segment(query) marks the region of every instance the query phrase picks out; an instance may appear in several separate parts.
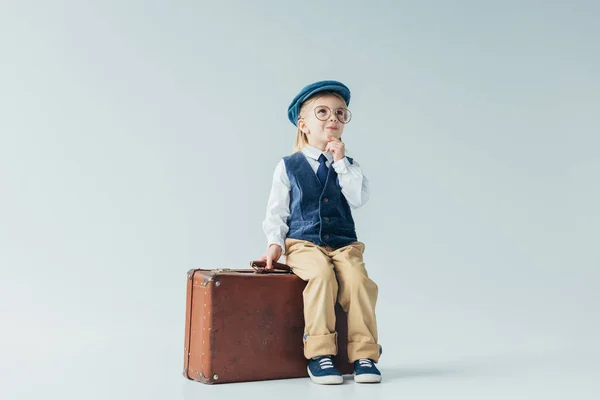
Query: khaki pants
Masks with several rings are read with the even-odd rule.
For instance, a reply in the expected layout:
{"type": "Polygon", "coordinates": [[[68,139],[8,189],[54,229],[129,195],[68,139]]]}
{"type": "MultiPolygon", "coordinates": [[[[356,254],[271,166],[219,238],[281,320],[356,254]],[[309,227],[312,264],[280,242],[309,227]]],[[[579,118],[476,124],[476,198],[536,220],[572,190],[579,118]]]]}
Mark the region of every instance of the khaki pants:
{"type": "Polygon", "coordinates": [[[334,249],[328,246],[318,246],[309,241],[294,239],[286,239],[286,262],[297,276],[306,281],[307,285],[303,293],[305,326],[304,333],[304,354],[307,359],[320,355],[337,355],[337,334],[335,330],[335,305],[338,301],[348,316],[348,361],[353,362],[361,358],[372,358],[376,363],[379,359],[381,346],[377,342],[378,338],[375,311],[378,289],[377,285],[369,278],[363,260],[365,245],[361,242],[356,242],[338,249],[334,249]]]}

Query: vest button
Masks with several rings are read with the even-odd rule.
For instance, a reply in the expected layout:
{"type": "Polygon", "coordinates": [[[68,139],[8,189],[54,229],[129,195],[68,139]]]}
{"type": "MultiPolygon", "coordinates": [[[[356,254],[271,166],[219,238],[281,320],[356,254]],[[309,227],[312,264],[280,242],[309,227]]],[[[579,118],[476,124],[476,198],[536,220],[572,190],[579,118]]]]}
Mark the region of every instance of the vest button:
{"type": "Polygon", "coordinates": [[[324,217],[325,222],[326,221],[329,221],[329,217],[324,217]]]}
{"type": "Polygon", "coordinates": [[[326,197],[322,200],[327,203],[329,201],[327,197],[326,197]]]}
{"type": "Polygon", "coordinates": [[[329,239],[329,235],[327,234],[326,233],[323,237],[325,238],[323,239],[329,239]]]}

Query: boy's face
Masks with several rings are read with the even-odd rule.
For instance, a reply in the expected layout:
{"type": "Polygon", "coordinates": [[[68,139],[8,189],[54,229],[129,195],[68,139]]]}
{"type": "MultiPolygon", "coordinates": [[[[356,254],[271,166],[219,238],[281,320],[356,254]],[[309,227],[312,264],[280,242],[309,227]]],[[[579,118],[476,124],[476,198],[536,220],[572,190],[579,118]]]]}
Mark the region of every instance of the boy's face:
{"type": "Polygon", "coordinates": [[[341,138],[344,129],[344,125],[340,120],[337,110],[346,108],[345,102],[335,95],[327,94],[309,100],[301,114],[301,118],[298,122],[298,126],[302,131],[306,133],[310,145],[324,150],[328,140],[328,136],[331,135],[338,139],[341,138]]]}

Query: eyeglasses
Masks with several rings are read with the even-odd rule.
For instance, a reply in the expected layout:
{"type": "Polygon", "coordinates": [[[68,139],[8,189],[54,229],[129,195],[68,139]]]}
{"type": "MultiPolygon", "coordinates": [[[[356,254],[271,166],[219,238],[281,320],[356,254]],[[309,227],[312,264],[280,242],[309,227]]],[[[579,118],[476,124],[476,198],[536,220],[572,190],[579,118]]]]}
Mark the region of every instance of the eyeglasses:
{"type": "Polygon", "coordinates": [[[350,111],[346,108],[338,108],[332,111],[329,107],[322,105],[324,106],[319,106],[315,107],[314,111],[316,118],[322,121],[328,120],[333,112],[339,122],[346,124],[351,120],[352,115],[350,111]]]}

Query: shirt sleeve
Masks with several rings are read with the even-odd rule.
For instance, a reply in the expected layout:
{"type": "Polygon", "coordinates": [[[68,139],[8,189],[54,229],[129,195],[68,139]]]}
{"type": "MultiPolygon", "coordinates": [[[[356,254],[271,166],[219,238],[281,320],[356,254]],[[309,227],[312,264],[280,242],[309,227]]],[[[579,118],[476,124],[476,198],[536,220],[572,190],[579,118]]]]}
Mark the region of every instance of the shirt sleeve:
{"type": "Polygon", "coordinates": [[[342,159],[332,164],[334,169],[338,175],[339,182],[342,192],[351,208],[357,209],[367,203],[370,195],[369,190],[369,182],[367,178],[363,173],[359,164],[354,159],[351,165],[346,156],[342,159]]]}
{"type": "Polygon", "coordinates": [[[287,174],[283,160],[281,160],[274,170],[272,185],[266,211],[266,216],[262,226],[267,239],[268,245],[275,244],[281,246],[283,255],[285,253],[285,239],[289,228],[287,224],[287,220],[290,214],[290,192],[291,186],[287,174]]]}

